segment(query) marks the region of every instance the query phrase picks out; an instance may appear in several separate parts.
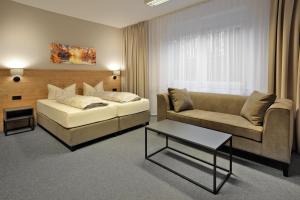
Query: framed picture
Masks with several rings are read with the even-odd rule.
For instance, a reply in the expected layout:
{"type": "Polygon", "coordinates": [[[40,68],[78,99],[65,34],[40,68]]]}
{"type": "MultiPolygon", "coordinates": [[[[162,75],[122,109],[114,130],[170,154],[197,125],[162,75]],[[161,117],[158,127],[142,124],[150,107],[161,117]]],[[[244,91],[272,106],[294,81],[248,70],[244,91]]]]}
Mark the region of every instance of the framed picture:
{"type": "Polygon", "coordinates": [[[66,45],[58,43],[51,43],[50,46],[51,54],[50,59],[52,63],[61,64],[78,64],[95,65],[96,63],[96,49],[94,48],[85,48],[76,46],[66,45]]]}

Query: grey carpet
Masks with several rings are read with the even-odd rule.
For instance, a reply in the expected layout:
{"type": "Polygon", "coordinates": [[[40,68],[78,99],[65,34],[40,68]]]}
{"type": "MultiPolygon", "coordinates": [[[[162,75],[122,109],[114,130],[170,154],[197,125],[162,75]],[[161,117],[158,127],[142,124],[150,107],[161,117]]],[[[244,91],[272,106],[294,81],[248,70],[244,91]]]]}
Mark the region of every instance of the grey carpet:
{"type": "MultiPolygon", "coordinates": [[[[234,158],[233,168],[234,174],[223,187],[218,195],[214,195],[175,175],[149,162],[144,160],[144,129],[140,128],[86,147],[73,152],[71,152],[55,139],[38,126],[35,131],[6,137],[1,133],[0,140],[0,200],[35,200],[54,199],[91,200],[95,199],[112,200],[160,200],[211,199],[238,200],[236,199],[293,200],[300,199],[300,159],[299,155],[294,155],[291,170],[291,177],[284,178],[281,171],[253,162],[239,158],[234,158]]],[[[164,152],[154,158],[205,184],[211,185],[210,169],[200,165],[196,162],[171,152],[164,152]]],[[[171,145],[211,161],[211,155],[199,152],[171,142],[171,145]]],[[[150,137],[151,151],[164,144],[163,137],[154,134],[150,137]]],[[[227,161],[221,158],[217,161],[222,165],[227,166],[227,161]]]]}

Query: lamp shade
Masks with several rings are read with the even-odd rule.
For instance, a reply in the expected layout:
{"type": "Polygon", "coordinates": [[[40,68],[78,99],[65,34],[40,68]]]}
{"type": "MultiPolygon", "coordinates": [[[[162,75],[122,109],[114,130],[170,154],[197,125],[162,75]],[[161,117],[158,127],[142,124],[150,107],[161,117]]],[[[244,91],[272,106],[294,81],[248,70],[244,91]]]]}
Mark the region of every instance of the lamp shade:
{"type": "Polygon", "coordinates": [[[24,69],[22,68],[14,68],[10,69],[10,72],[11,76],[22,76],[24,72],[24,69]]]}
{"type": "Polygon", "coordinates": [[[113,76],[120,76],[121,72],[120,70],[114,70],[113,72],[113,76]]]}

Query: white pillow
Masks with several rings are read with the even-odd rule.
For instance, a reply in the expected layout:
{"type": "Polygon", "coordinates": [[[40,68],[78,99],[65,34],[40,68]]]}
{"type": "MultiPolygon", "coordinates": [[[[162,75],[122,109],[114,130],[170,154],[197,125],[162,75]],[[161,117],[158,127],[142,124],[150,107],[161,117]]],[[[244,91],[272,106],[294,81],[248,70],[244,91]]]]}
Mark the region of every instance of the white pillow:
{"type": "Polygon", "coordinates": [[[103,81],[100,82],[94,87],[84,82],[83,85],[83,95],[86,96],[95,96],[96,94],[96,93],[100,92],[104,92],[103,83],[103,81]]]}
{"type": "Polygon", "coordinates": [[[73,84],[63,89],[50,84],[48,84],[48,99],[55,100],[60,97],[63,96],[75,96],[76,94],[76,84],[73,84]]]}

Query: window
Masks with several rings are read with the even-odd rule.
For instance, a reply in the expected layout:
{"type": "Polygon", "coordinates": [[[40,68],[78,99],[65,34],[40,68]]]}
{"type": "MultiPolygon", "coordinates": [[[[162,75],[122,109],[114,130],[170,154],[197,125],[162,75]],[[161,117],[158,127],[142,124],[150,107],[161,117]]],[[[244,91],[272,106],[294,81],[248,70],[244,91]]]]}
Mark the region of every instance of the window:
{"type": "MultiPolygon", "coordinates": [[[[188,9],[169,15],[158,18],[150,21],[149,34],[149,54],[150,82],[150,91],[156,91],[155,95],[160,92],[166,91],[168,87],[187,88],[188,90],[195,91],[225,93],[248,95],[254,90],[266,91],[267,87],[267,60],[269,9],[269,0],[225,0],[221,1],[210,1],[188,9]]],[[[150,100],[155,102],[156,97],[152,96],[150,100]]]]}

